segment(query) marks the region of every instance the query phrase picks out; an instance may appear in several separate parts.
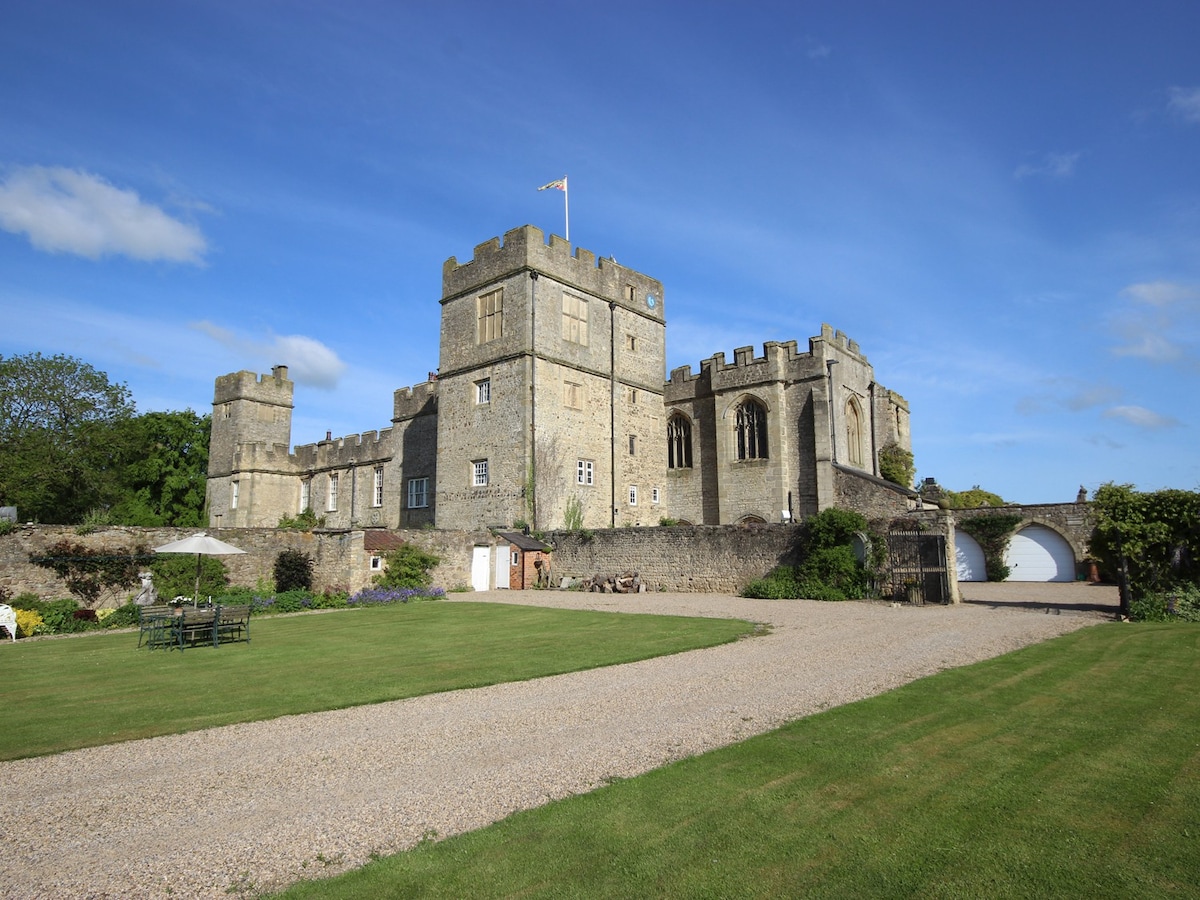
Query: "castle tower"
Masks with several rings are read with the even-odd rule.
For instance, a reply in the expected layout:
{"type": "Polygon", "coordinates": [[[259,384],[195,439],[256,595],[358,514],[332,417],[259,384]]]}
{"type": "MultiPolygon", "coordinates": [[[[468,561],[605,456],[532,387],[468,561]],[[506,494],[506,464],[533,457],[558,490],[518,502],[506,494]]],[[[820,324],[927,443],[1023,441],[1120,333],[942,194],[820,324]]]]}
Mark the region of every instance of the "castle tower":
{"type": "Polygon", "coordinates": [[[298,483],[289,454],[294,385],[287,377],[287,367],[280,365],[261,377],[248,370],[217,377],[215,384],[206,500],[211,525],[215,527],[263,527],[277,524],[282,510],[289,514],[296,513],[298,483]]]}
{"type": "Polygon", "coordinates": [[[553,235],[548,245],[539,229],[526,225],[476,247],[472,261],[460,264],[453,256],[444,263],[437,442],[437,523],[442,529],[525,523],[536,528],[657,523],[661,512],[664,435],[665,325],[662,283],[595,254],[553,235]]]}

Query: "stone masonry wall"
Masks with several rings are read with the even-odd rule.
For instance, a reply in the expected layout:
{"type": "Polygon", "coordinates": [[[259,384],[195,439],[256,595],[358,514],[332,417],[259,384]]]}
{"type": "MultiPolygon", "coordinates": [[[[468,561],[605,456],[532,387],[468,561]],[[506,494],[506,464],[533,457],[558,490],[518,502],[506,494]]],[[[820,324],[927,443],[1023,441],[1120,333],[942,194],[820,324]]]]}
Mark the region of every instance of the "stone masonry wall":
{"type": "Polygon", "coordinates": [[[796,526],[752,526],[620,528],[592,532],[553,532],[546,537],[555,548],[552,558],[552,578],[556,585],[565,577],[585,577],[598,574],[608,575],[631,571],[638,572],[650,591],[738,593],[749,581],[763,576],[777,565],[798,562],[796,546],[800,531],[796,526]]]}
{"type": "MultiPolygon", "coordinates": [[[[221,556],[232,586],[254,587],[261,580],[271,580],[276,556],[286,548],[308,553],[314,560],[314,590],[338,589],[354,592],[371,585],[370,556],[363,548],[363,531],[305,532],[270,529],[227,529],[208,533],[247,552],[243,554],[221,556]]],[[[143,545],[150,548],[193,535],[195,529],[111,527],[81,536],[70,526],[19,526],[14,532],[0,537],[0,586],[15,596],[29,591],[46,600],[71,596],[65,585],[54,573],[29,562],[29,554],[40,553],[61,540],[72,540],[93,549],[119,550],[143,545]]],[[[449,589],[469,583],[473,547],[479,544],[495,545],[496,539],[486,532],[420,530],[392,532],[441,558],[442,562],[433,572],[434,585],[449,589]]],[[[129,590],[129,597],[137,593],[135,586],[129,590]]]]}

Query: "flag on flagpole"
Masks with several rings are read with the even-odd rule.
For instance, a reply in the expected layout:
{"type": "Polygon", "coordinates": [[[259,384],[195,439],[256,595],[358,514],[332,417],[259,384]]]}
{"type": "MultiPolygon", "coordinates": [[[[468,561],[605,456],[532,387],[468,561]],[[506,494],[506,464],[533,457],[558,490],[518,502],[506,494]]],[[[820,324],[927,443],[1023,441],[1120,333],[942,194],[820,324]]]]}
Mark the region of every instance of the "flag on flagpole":
{"type": "Polygon", "coordinates": [[[564,237],[569,241],[570,240],[569,229],[569,195],[568,188],[567,177],[565,174],[561,179],[553,181],[538,188],[539,191],[550,189],[556,189],[564,192],[564,205],[565,233],[564,237]]]}

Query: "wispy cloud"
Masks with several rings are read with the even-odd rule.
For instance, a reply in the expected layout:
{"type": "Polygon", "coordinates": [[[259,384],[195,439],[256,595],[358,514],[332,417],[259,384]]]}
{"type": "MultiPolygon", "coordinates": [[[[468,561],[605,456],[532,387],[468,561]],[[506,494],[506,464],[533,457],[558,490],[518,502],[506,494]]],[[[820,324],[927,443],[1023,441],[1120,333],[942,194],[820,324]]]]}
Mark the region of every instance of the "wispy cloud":
{"type": "Polygon", "coordinates": [[[1106,410],[1103,415],[1107,418],[1118,419],[1139,428],[1150,430],[1159,430],[1177,427],[1181,424],[1177,419],[1159,414],[1140,406],[1132,405],[1122,405],[1106,410]]]}
{"type": "Polygon", "coordinates": [[[197,227],[173,218],[157,206],[143,201],[135,191],[119,189],[99,176],[67,168],[32,166],[15,169],[0,185],[0,228],[16,234],[26,234],[35,248],[52,253],[70,253],[93,259],[115,254],[146,261],[157,260],[201,264],[208,244],[197,227]]]}
{"type": "Polygon", "coordinates": [[[1020,165],[1014,172],[1014,177],[1018,180],[1036,176],[1057,179],[1067,178],[1074,175],[1076,164],[1082,155],[1079,151],[1069,153],[1048,153],[1037,163],[1020,165]]]}
{"type": "Polygon", "coordinates": [[[1119,293],[1129,304],[1114,315],[1111,326],[1119,341],[1112,349],[1113,355],[1145,359],[1154,362],[1196,364],[1195,348],[1200,330],[1200,288],[1168,281],[1156,281],[1129,285],[1119,293]]]}
{"type": "Polygon", "coordinates": [[[805,41],[807,58],[813,61],[818,61],[826,59],[831,55],[832,50],[829,46],[810,37],[806,37],[805,41]]]}
{"type": "Polygon", "coordinates": [[[266,339],[258,340],[244,337],[208,321],[192,322],[192,328],[208,336],[223,346],[251,358],[260,366],[288,365],[290,377],[297,383],[324,389],[335,389],[347,366],[334,351],[315,339],[300,335],[269,335],[266,339]]]}
{"type": "Polygon", "coordinates": [[[1194,87],[1186,88],[1174,86],[1168,90],[1168,110],[1174,115],[1183,121],[1189,123],[1200,123],[1200,87],[1194,87]]]}

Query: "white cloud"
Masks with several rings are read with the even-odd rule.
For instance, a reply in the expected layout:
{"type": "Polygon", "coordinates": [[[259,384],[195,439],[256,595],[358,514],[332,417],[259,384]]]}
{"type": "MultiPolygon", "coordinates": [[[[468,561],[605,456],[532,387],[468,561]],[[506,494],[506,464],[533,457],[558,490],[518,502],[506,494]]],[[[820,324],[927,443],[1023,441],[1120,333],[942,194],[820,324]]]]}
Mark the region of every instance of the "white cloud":
{"type": "Polygon", "coordinates": [[[1039,164],[1023,164],[1014,171],[1014,177],[1019,180],[1033,176],[1041,176],[1058,179],[1070,177],[1074,174],[1076,164],[1082,155],[1079,151],[1071,153],[1047,153],[1039,164]]]}
{"type": "Polygon", "coordinates": [[[1169,89],[1168,109],[1179,118],[1188,123],[1200,123],[1200,87],[1184,88],[1175,86],[1169,89]]]}
{"type": "Polygon", "coordinates": [[[192,323],[192,328],[205,334],[222,345],[240,354],[251,357],[260,367],[286,365],[289,369],[289,377],[297,383],[324,389],[335,389],[347,366],[335,352],[317,340],[301,335],[271,335],[267,340],[256,340],[242,337],[227,329],[207,321],[192,323]]]}
{"type": "Polygon", "coordinates": [[[1173,418],[1161,415],[1143,407],[1134,405],[1114,406],[1102,414],[1107,418],[1119,419],[1137,427],[1149,430],[1157,430],[1179,426],[1180,422],[1173,418]]]}
{"type": "Polygon", "coordinates": [[[157,206],[142,201],[135,191],[118,189],[97,175],[60,167],[31,166],[16,169],[0,185],[0,228],[16,234],[27,234],[33,246],[42,251],[72,253],[95,260],[114,253],[145,261],[160,260],[201,264],[207,245],[203,235],[196,227],[174,219],[157,206]]]}
{"type": "Polygon", "coordinates": [[[1112,328],[1120,341],[1112,350],[1114,355],[1146,359],[1155,362],[1181,362],[1195,367],[1197,333],[1200,328],[1200,290],[1192,286],[1164,281],[1130,284],[1120,292],[1122,297],[1131,302],[1130,306],[1118,312],[1112,319],[1112,328]]]}

